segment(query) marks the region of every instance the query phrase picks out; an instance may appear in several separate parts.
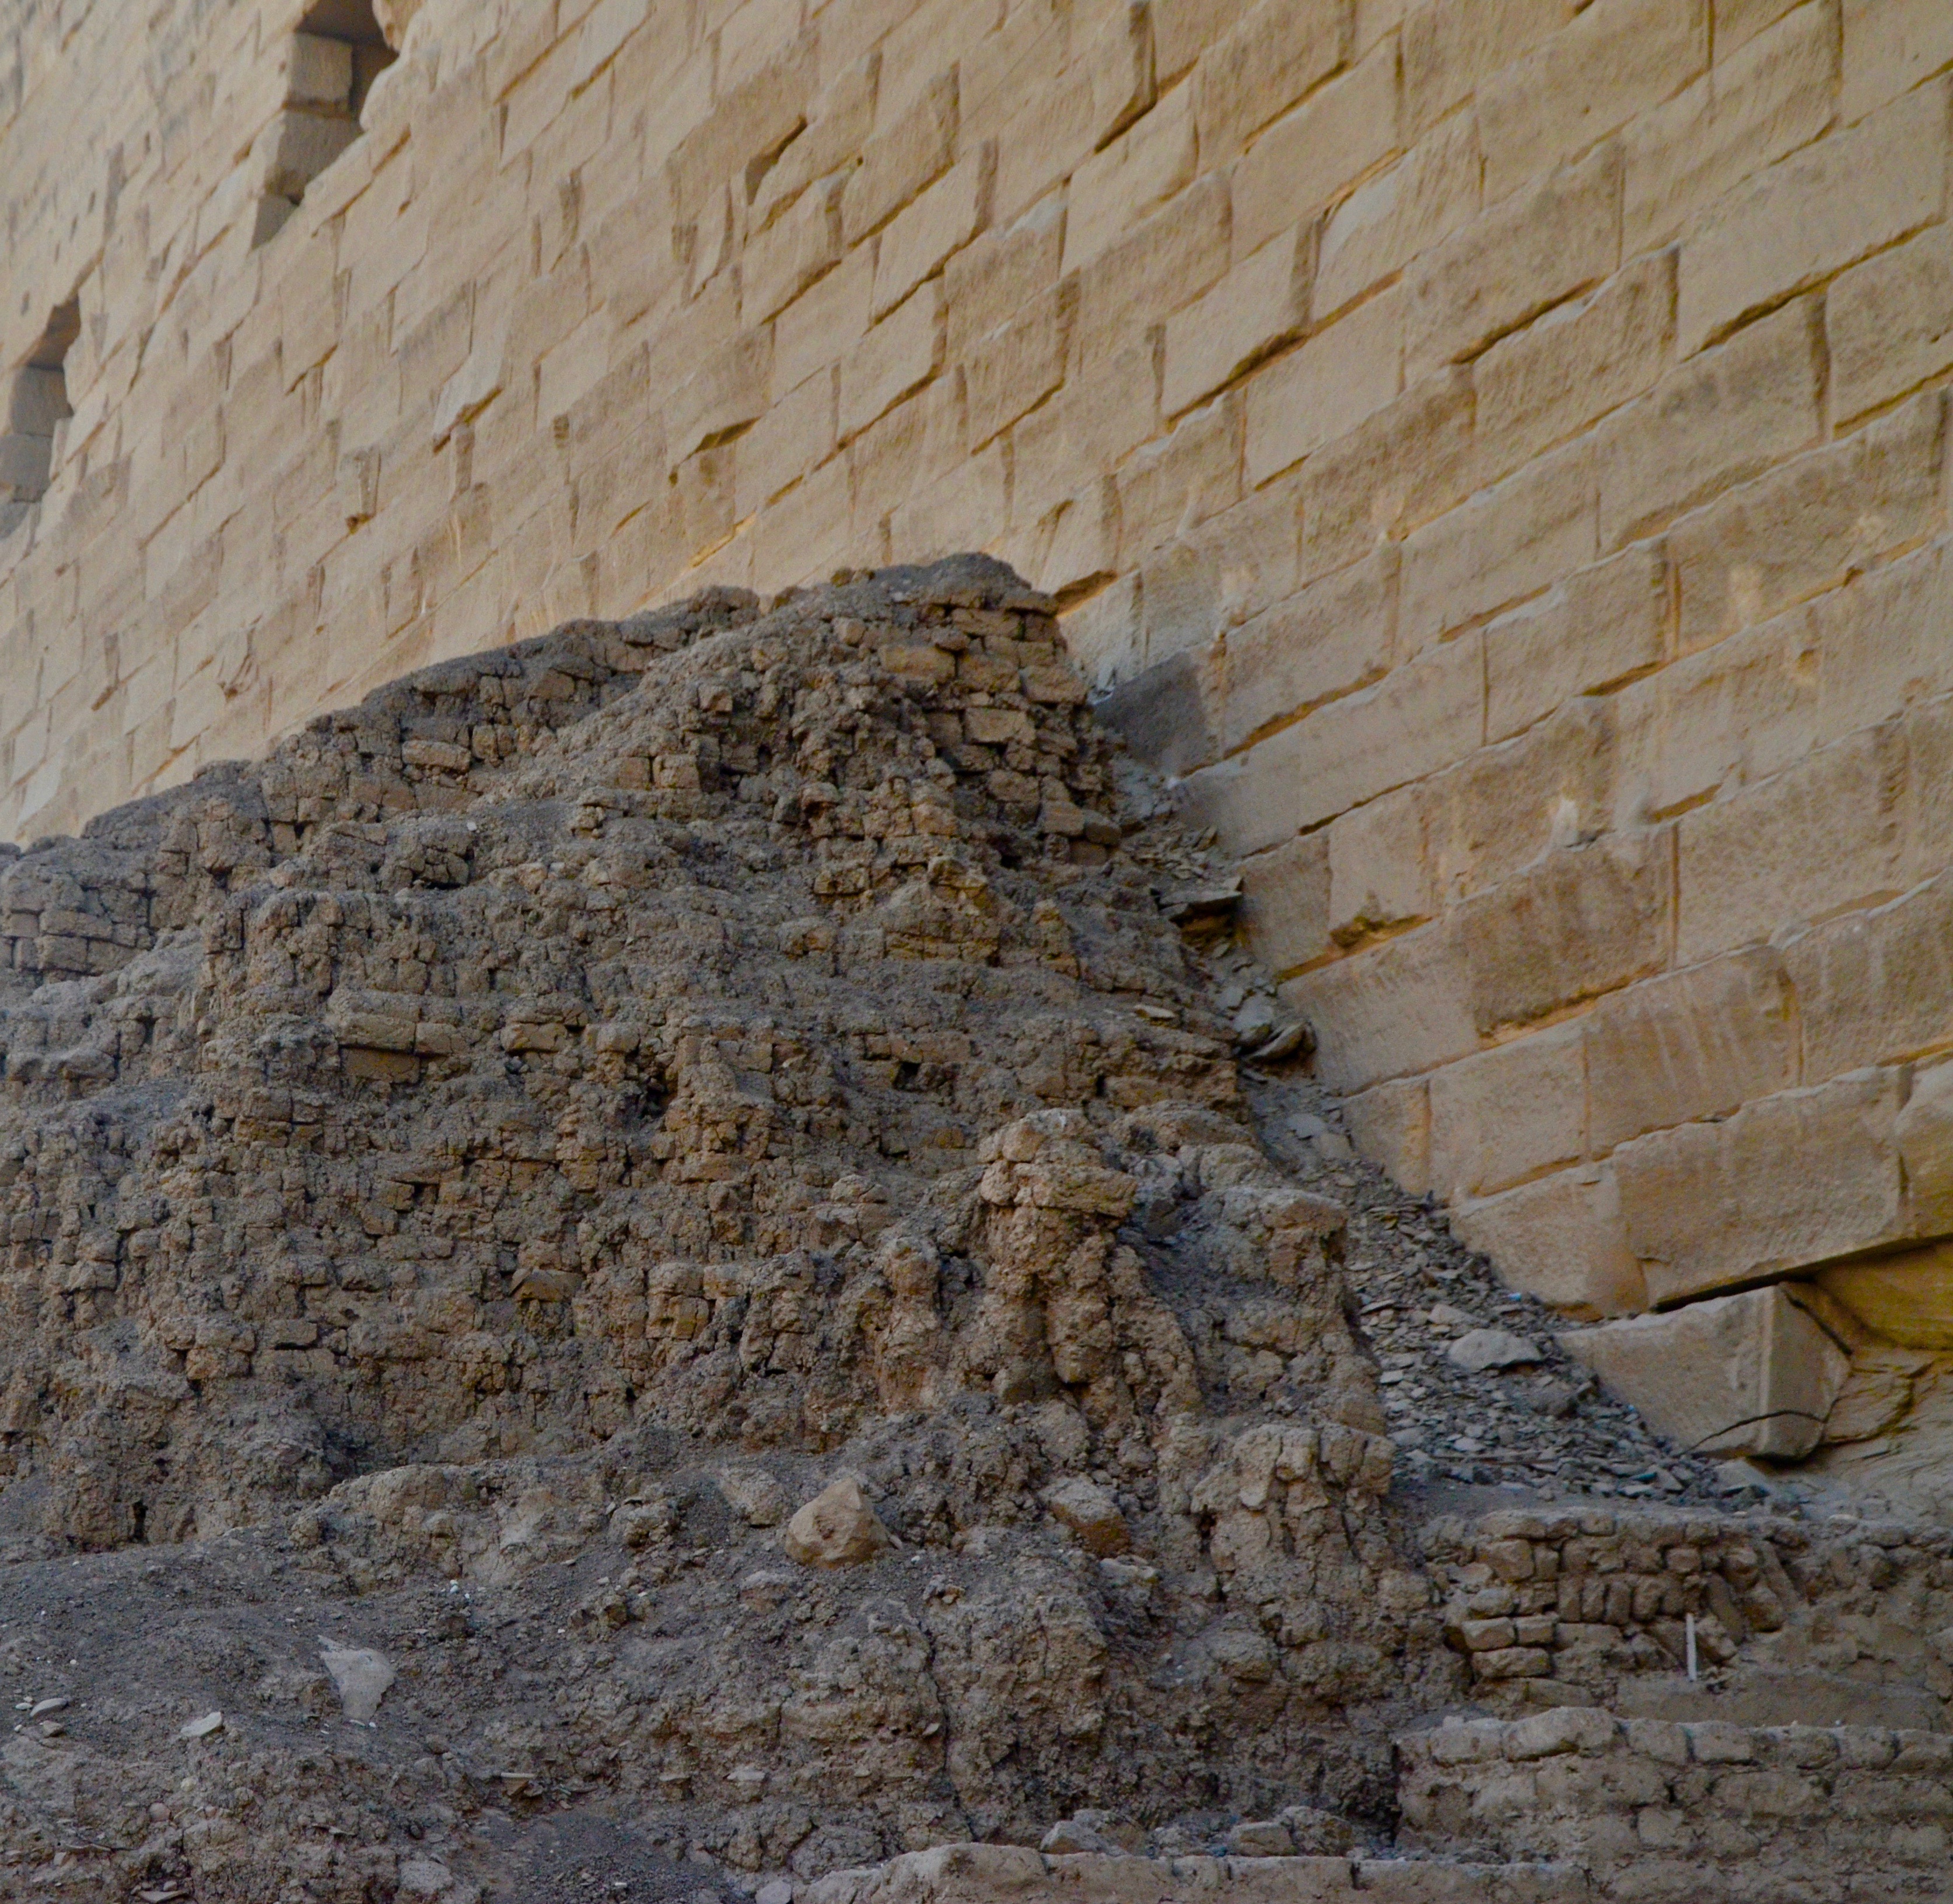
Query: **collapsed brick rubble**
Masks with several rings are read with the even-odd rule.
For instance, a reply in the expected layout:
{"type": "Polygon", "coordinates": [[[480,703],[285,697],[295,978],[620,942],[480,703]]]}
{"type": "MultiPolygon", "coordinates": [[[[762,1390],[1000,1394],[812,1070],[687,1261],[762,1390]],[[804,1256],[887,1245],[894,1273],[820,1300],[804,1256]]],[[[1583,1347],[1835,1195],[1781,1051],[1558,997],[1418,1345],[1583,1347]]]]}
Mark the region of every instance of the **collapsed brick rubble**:
{"type": "MultiPolygon", "coordinates": [[[[1049,1856],[1375,1858],[1397,1821],[1396,1735],[1472,1701],[1506,1716],[1609,1699],[1698,1645],[1713,1672],[1833,1670],[1841,1595],[1904,1592],[1922,1634],[1953,1618],[1953,1572],[1929,1540],[1864,1580],[1788,1522],[1616,1525],[1610,1510],[1417,1521],[1395,1321],[1428,1273],[1500,1320],[1430,1228],[1359,1209],[1355,1291],[1346,1191],[1262,987],[1173,922],[1225,914],[1205,862],[1092,721],[1039,598],[995,565],[969,560],[844,581],[760,610],[735,592],[443,665],[312,725],[258,767],[224,767],[0,867],[0,1211],[8,1228],[0,1341],[0,1666],[17,1696],[0,1796],[0,1894],[290,1899],[542,1895],[541,1832],[572,1888],[593,1860],[634,1896],[798,1886],[964,1839],[1049,1846],[1049,1856]],[[1544,1587],[1633,1562],[1635,1585],[1544,1587]],[[1244,1096],[1237,1046],[1264,1054],[1244,1096]]],[[[1547,1368],[1538,1409],[1494,1408],[1484,1454],[1436,1453],[1460,1485],[1516,1476],[1500,1421],[1540,1424],[1534,1474],[1709,1499],[1707,1471],[1634,1439],[1630,1477],[1591,1458],[1611,1418],[1547,1368]]],[[[1898,1725],[1936,1710],[1938,1656],[1865,1643],[1898,1725]]],[[[1485,1833],[1498,1859],[1553,1858],[1565,1842],[1485,1833]]],[[[1418,1829],[1459,1803],[1420,1772],[1418,1829]]]]}

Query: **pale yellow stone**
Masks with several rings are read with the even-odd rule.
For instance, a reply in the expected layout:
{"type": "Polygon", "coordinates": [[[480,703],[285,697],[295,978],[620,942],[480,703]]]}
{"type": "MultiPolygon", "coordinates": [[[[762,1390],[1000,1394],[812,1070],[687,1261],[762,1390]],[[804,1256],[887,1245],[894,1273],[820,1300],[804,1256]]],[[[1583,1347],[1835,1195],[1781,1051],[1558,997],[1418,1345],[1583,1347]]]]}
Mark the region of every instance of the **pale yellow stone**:
{"type": "Polygon", "coordinates": [[[1401,295],[1393,289],[1256,369],[1245,382],[1247,480],[1256,487],[1351,431],[1393,401],[1401,391],[1401,295]]]}
{"type": "Polygon", "coordinates": [[[1831,398],[1834,415],[1842,421],[1861,415],[1953,365],[1953,227],[1942,224],[1840,276],[1829,287],[1826,300],[1826,336],[1831,353],[1831,398]]]}
{"type": "Polygon", "coordinates": [[[1064,269],[1076,270],[1092,262],[1133,226],[1181,190],[1196,174],[1197,155],[1190,87],[1177,88],[1104,149],[1086,158],[1072,174],[1069,187],[1064,249],[1064,269]]]}

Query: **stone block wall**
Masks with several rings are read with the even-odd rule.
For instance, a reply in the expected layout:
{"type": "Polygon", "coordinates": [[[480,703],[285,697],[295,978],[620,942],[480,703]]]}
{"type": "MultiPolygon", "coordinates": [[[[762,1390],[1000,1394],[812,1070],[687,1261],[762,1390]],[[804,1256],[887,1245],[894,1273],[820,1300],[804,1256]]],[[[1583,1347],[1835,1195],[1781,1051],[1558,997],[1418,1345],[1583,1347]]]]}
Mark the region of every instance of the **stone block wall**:
{"type": "Polygon", "coordinates": [[[1578,1314],[1617,1314],[1953,1232],[1953,577],[1948,571],[1945,386],[1953,369],[1953,227],[1946,218],[1953,12],[1932,0],[158,0],[138,33],[111,0],[1,0],[0,831],[26,839],[240,754],[416,666],[725,582],[771,591],[853,566],[983,547],[1059,598],[1071,648],[1118,720],[1243,861],[1250,922],[1372,1154],[1444,1196],[1509,1276],[1578,1314]]]}
{"type": "Polygon", "coordinates": [[[1519,1721],[1458,1721],[1399,1739],[1407,1842],[1468,1846],[1492,1857],[1550,1857],[1575,1863],[1593,1875],[1596,1896],[1613,1899],[1754,1901],[1942,1899],[1953,1816],[1953,1741],[1943,1733],[1853,1726],[1749,1728],[1720,1721],[1625,1721],[1592,1707],[1553,1708],[1519,1721]]]}

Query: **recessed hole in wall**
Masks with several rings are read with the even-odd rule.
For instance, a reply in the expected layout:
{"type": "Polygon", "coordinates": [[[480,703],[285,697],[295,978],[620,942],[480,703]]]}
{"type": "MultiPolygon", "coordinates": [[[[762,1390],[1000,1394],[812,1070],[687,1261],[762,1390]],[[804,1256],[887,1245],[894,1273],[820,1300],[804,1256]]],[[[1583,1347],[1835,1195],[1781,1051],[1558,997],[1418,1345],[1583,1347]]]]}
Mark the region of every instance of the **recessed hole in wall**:
{"type": "Polygon", "coordinates": [[[0,532],[3,535],[45,493],[50,478],[55,434],[58,425],[71,416],[64,369],[67,353],[80,332],[79,298],[71,297],[52,312],[39,339],[22,362],[0,379],[0,532]]]}
{"type": "Polygon", "coordinates": [[[371,0],[322,0],[306,14],[285,46],[284,102],[259,141],[265,174],[252,243],[262,243],[280,229],[299,202],[307,187],[360,136],[359,115],[373,81],[397,57],[381,31],[371,0]]]}

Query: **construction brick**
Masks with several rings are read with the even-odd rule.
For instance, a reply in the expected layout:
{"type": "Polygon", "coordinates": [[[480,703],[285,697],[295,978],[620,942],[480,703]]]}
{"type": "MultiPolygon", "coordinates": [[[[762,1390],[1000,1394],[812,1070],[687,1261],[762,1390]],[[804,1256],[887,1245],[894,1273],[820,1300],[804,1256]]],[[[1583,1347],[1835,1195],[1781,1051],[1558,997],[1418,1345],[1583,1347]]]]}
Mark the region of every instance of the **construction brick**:
{"type": "Polygon", "coordinates": [[[1103,149],[1092,153],[1074,171],[1069,184],[1064,247],[1064,269],[1081,269],[1192,180],[1198,158],[1190,88],[1177,88],[1103,149]]]}
{"type": "Polygon", "coordinates": [[[1592,563],[1595,557],[1598,479],[1592,442],[1583,439],[1529,466],[1412,533],[1406,540],[1399,641],[1404,652],[1414,652],[1451,629],[1482,619],[1520,599],[1543,591],[1562,576],[1592,563]]]}
{"type": "Polygon", "coordinates": [[[1716,63],[1708,73],[1632,123],[1623,134],[1625,169],[1622,252],[1629,256],[1670,241],[1739,183],[1825,133],[1836,116],[1838,50],[1835,12],[1827,0],[1804,0],[1742,44],[1726,41],[1719,11],[1716,30],[1716,63]]]}
{"type": "Polygon", "coordinates": [[[1748,325],[1726,343],[1675,369],[1650,394],[1617,412],[1600,426],[1599,546],[1610,551],[1814,443],[1820,434],[1819,343],[1815,305],[1804,300],[1748,325]]]}
{"type": "Polygon", "coordinates": [[[1223,163],[1261,129],[1333,71],[1343,60],[1346,9],[1343,0],[1261,0],[1245,10],[1230,31],[1202,52],[1195,76],[1196,123],[1204,163],[1223,163]]]}
{"type": "Polygon", "coordinates": [[[1478,472],[1484,480],[1494,480],[1652,387],[1667,366],[1673,335],[1673,263],[1672,254],[1659,254],[1633,262],[1587,297],[1560,306],[1494,346],[1474,365],[1478,472]]]}
{"type": "Polygon", "coordinates": [[[1575,1166],[1489,1198],[1463,1204],[1453,1212],[1453,1232],[1469,1246],[1493,1256],[1504,1280],[1574,1319],[1588,1320],[1639,1312],[1647,1305],[1647,1285],[1640,1266],[1629,1250],[1613,1177],[1607,1169],[1575,1166]]]}
{"type": "Polygon", "coordinates": [[[1475,121],[1468,114],[1434,129],[1391,166],[1359,185],[1331,214],[1324,227],[1312,300],[1312,315],[1318,324],[1380,282],[1399,273],[1469,222],[1480,209],[1481,166],[1475,121]]]}
{"type": "Polygon", "coordinates": [[[1904,1203],[1893,1126],[1901,1101],[1899,1074],[1873,1070],[1755,1100],[1723,1121],[1692,1123],[1642,1138],[1617,1150],[1613,1160],[1628,1247],[1643,1268],[1650,1301],[1658,1305],[1705,1294],[1901,1238],[1905,1231],[1904,1203]]]}
{"type": "Polygon", "coordinates": [[[1430,1076],[1431,1168],[1434,1190],[1450,1201],[1491,1194],[1582,1159],[1585,1150],[1588,1111],[1585,1027],[1578,1021],[1540,1031],[1438,1069],[1430,1076]]]}
{"type": "Polygon", "coordinates": [[[1759,946],[1648,979],[1603,999],[1585,1021],[1591,1142],[1597,1154],[1652,1131],[1700,1119],[1728,1116],[1749,1100],[1789,1088],[1798,1082],[1800,1057],[1797,1004],[1785,962],[1773,948],[1759,946]]]}
{"type": "Polygon", "coordinates": [[[1676,956],[1692,961],[1764,939],[1784,927],[1893,896],[1901,865],[1900,803],[1904,761],[1896,733],[1881,728],[1840,741],[1784,772],[1684,815],[1679,826],[1676,956]],[[1826,850],[1813,853],[1810,842],[1821,837],[1826,850]]]}
{"type": "Polygon", "coordinates": [[[1401,391],[1401,296],[1392,290],[1255,370],[1243,386],[1246,424],[1246,480],[1256,488],[1332,441],[1344,437],[1395,400],[1401,391]]]}
{"type": "Polygon", "coordinates": [[[1485,630],[1487,739],[1503,740],[1530,726],[1573,697],[1607,688],[1657,666],[1665,657],[1669,611],[1669,570],[1659,546],[1638,545],[1600,565],[1578,571],[1542,597],[1491,623],[1485,630]]]}
{"type": "Polygon", "coordinates": [[[899,213],[882,233],[878,243],[872,314],[877,320],[905,298],[919,283],[937,273],[950,256],[970,243],[986,222],[989,166],[981,154],[964,159],[899,213]]]}
{"type": "Polygon", "coordinates": [[[1414,137],[1478,90],[1505,62],[1517,59],[1576,17],[1578,0],[1426,0],[1406,11],[1401,32],[1406,130],[1414,137]]]}
{"type": "Polygon", "coordinates": [[[1368,560],[1310,585],[1228,634],[1222,674],[1224,699],[1223,744],[1227,751],[1235,751],[1262,729],[1381,677],[1391,665],[1397,560],[1387,548],[1368,560]]]}
{"type": "Polygon", "coordinates": [[[1298,231],[1281,234],[1234,266],[1201,298],[1168,318],[1161,381],[1161,412],[1172,418],[1209,397],[1299,330],[1307,305],[1311,234],[1298,231]]]}
{"type": "Polygon", "coordinates": [[[852,438],[935,374],[941,362],[942,331],[940,285],[933,281],[912,294],[908,300],[868,331],[842,359],[840,374],[839,432],[842,441],[852,438]]]}
{"type": "Polygon", "coordinates": [[[842,213],[844,238],[850,246],[887,222],[894,214],[950,168],[955,157],[958,96],[953,70],[929,83],[898,117],[870,140],[844,190],[842,213]]]}
{"type": "Polygon", "coordinates": [[[1421,786],[1401,788],[1339,815],[1327,828],[1309,838],[1327,840],[1328,880],[1327,927],[1330,937],[1340,945],[1355,945],[1377,935],[1425,923],[1438,911],[1437,886],[1427,845],[1425,800],[1421,786]]]}
{"type": "Polygon", "coordinates": [[[1830,352],[1830,399],[1833,416],[1841,423],[1861,416],[1953,366],[1953,226],[1939,225],[1843,274],[1830,286],[1826,296],[1826,334],[1830,352]]]}
{"type": "Polygon", "coordinates": [[[1611,274],[1619,262],[1622,166],[1619,146],[1610,143],[1575,166],[1555,171],[1490,208],[1419,259],[1408,276],[1410,302],[1406,322],[1406,378],[1413,379],[1444,363],[1469,356],[1553,306],[1611,274]]]}
{"type": "Polygon", "coordinates": [[[964,350],[964,368],[971,447],[980,448],[1057,389],[1063,380],[1067,339],[1066,303],[1055,286],[1025,305],[1011,318],[986,335],[970,339],[964,350]]]}
{"type": "Polygon", "coordinates": [[[1398,63],[1394,42],[1386,40],[1368,52],[1351,71],[1328,83],[1264,130],[1235,165],[1231,180],[1233,240],[1237,256],[1246,256],[1292,224],[1311,222],[1334,200],[1400,148],[1398,63]]]}
{"type": "Polygon", "coordinates": [[[1944,202],[1948,139],[1947,96],[1942,89],[1928,88],[1892,105],[1861,125],[1786,158],[1727,195],[1682,243],[1679,269],[1677,347],[1682,356],[1691,355],[1754,312],[1775,305],[1939,218],[1944,202]]]}
{"type": "Polygon", "coordinates": [[[1332,949],[1327,924],[1331,880],[1326,837],[1320,832],[1290,840],[1246,860],[1240,867],[1243,894],[1239,916],[1263,965],[1279,974],[1313,961],[1332,949]]]}
{"type": "Polygon", "coordinates": [[[1935,0],[1842,0],[1842,111],[1847,122],[1856,121],[1923,83],[1953,61],[1953,23],[1935,0]]]}
{"type": "Polygon", "coordinates": [[[1945,424],[1943,396],[1929,392],[1842,442],[1819,448],[1719,498],[1708,508],[1676,524],[1666,538],[1679,589],[1679,644],[1684,652],[1701,648],[1840,582],[1889,551],[1923,538],[1943,525],[1945,424]]]}
{"type": "Polygon", "coordinates": [[[1484,188],[1488,202],[1499,199],[1542,173],[1575,158],[1638,114],[1668,99],[1678,86],[1709,65],[1710,27],[1708,0],[1594,0],[1576,18],[1525,56],[1504,65],[1481,87],[1476,104],[1486,162],[1484,188]]]}
{"type": "Polygon", "coordinates": [[[1804,1078],[1814,1083],[1876,1065],[1896,1063],[1942,1046],[1953,1035],[1953,881],[1943,874],[1880,906],[1842,914],[1785,938],[1782,957],[1798,1001],[1804,1078]]]}

